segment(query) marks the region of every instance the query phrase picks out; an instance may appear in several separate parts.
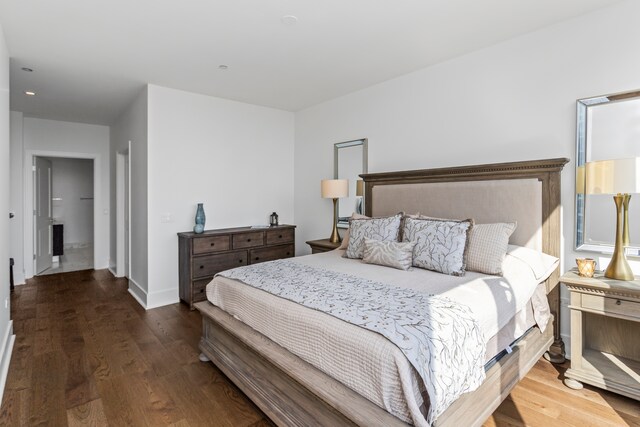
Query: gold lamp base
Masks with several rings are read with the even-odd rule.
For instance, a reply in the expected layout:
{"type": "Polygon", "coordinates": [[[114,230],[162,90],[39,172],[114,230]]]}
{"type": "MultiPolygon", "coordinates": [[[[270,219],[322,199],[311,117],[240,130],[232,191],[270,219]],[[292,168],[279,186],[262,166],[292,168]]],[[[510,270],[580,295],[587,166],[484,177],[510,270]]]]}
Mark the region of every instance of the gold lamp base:
{"type": "Polygon", "coordinates": [[[337,223],[338,216],[337,203],[338,198],[333,198],[333,209],[334,213],[333,218],[333,227],[331,235],[329,239],[331,243],[340,243],[342,240],[338,232],[337,223]]]}
{"type": "Polygon", "coordinates": [[[629,281],[634,280],[634,274],[626,258],[624,245],[626,231],[625,222],[628,215],[628,209],[630,194],[618,194],[614,196],[614,201],[616,205],[617,212],[616,237],[614,251],[610,262],[605,272],[605,277],[613,279],[629,281]]]}

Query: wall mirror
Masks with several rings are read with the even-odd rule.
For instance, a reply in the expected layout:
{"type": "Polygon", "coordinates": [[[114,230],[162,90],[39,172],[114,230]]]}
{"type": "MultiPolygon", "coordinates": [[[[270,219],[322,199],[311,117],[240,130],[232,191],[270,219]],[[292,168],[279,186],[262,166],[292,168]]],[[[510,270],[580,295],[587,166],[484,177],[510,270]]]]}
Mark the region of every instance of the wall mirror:
{"type": "Polygon", "coordinates": [[[338,228],[348,228],[348,221],[351,215],[355,212],[364,214],[364,194],[362,194],[362,186],[357,184],[360,179],[359,175],[367,172],[367,138],[354,140],[334,144],[334,179],[349,179],[349,196],[338,200],[338,228]]]}
{"type": "MultiPolygon", "coordinates": [[[[581,99],[577,101],[577,139],[576,172],[576,221],[575,246],[577,250],[586,250],[602,252],[612,252],[615,239],[616,211],[612,196],[607,194],[586,194],[585,163],[595,161],[640,157],[640,90],[624,93],[581,99]]],[[[632,194],[629,210],[629,229],[630,245],[627,249],[627,254],[640,255],[640,194],[632,194]]]]}

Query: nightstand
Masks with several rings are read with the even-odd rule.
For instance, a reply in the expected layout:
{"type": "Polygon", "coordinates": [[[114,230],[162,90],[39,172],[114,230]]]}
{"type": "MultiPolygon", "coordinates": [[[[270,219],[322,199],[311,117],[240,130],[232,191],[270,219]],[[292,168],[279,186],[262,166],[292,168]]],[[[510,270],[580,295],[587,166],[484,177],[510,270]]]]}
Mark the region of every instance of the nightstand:
{"type": "Polygon", "coordinates": [[[571,332],[571,367],[566,371],[564,383],[570,388],[579,389],[585,383],[640,400],[640,280],[622,281],[605,278],[602,273],[598,273],[592,278],[580,277],[575,270],[563,275],[559,280],[567,286],[570,294],[571,332]]]}
{"type": "Polygon", "coordinates": [[[321,239],[319,240],[314,240],[306,242],[311,248],[313,254],[325,252],[333,250],[337,248],[341,245],[341,242],[335,243],[330,242],[329,239],[321,239]]]}

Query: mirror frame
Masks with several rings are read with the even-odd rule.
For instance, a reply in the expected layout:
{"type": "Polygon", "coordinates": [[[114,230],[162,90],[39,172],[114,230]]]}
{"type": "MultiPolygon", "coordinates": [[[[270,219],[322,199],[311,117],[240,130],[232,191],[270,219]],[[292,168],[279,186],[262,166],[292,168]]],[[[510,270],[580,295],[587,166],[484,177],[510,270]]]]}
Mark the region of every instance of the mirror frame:
{"type": "MultiPolygon", "coordinates": [[[[575,190],[579,187],[578,179],[580,175],[583,180],[585,179],[584,174],[579,174],[579,168],[586,164],[587,142],[588,137],[589,117],[588,111],[590,107],[610,103],[640,98],[640,90],[612,94],[580,99],[576,100],[576,151],[575,174],[576,185],[574,189],[575,193],[575,207],[574,218],[575,222],[574,237],[574,246],[576,251],[590,251],[604,253],[612,253],[614,248],[614,243],[609,244],[585,243],[584,239],[585,227],[585,194],[580,194],[575,190]]],[[[640,255],[640,247],[636,247],[632,246],[625,249],[627,255],[640,255]]]]}
{"type": "MultiPolygon", "coordinates": [[[[357,146],[362,146],[362,171],[356,174],[357,177],[361,174],[368,173],[368,139],[366,138],[359,139],[336,143],[334,145],[334,179],[339,179],[338,173],[339,169],[339,151],[341,148],[345,148],[357,146]]],[[[348,228],[349,224],[348,220],[342,220],[338,216],[338,228],[348,228]]],[[[363,196],[363,202],[362,207],[364,213],[365,201],[365,197],[363,196]]],[[[339,213],[339,205],[340,201],[338,198],[338,204],[337,208],[339,213]]]]}

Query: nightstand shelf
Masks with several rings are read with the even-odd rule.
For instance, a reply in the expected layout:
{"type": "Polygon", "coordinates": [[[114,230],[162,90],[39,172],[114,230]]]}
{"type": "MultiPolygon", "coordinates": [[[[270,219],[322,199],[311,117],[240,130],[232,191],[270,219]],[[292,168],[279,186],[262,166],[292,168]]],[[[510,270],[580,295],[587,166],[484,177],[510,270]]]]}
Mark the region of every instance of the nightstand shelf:
{"type": "Polygon", "coordinates": [[[581,277],[572,270],[561,277],[560,281],[566,285],[571,294],[571,367],[565,373],[565,383],[569,388],[579,389],[585,383],[640,400],[640,313],[640,281],[636,280],[627,282],[607,279],[601,273],[592,278],[581,277]]]}

